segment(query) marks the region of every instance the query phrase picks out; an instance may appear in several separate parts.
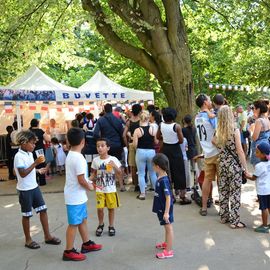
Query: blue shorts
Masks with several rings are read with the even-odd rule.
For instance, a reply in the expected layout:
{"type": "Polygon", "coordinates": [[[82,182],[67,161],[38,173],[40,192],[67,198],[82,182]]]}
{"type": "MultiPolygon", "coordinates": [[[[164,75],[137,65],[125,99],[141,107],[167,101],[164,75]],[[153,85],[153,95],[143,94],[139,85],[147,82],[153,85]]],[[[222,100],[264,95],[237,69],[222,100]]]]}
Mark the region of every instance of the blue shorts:
{"type": "Polygon", "coordinates": [[[270,195],[258,195],[259,205],[259,209],[261,210],[270,209],[270,195]]]}
{"type": "Polygon", "coordinates": [[[78,205],[66,205],[68,222],[69,225],[79,225],[83,223],[84,219],[87,219],[87,204],[85,201],[85,203],[78,205]]]}
{"type": "Polygon", "coordinates": [[[174,221],[173,211],[170,211],[169,216],[169,223],[166,223],[164,219],[163,220],[164,212],[158,212],[157,214],[158,220],[159,218],[160,225],[164,225],[173,223],[174,221]]]}

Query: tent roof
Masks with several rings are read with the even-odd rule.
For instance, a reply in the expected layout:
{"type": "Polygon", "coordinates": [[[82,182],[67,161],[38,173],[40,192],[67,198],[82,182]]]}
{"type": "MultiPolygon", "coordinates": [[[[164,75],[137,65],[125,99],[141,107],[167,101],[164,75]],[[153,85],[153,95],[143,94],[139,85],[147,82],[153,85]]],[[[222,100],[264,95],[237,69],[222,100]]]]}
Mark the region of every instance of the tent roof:
{"type": "Polygon", "coordinates": [[[46,91],[55,91],[59,90],[70,91],[74,91],[78,89],[71,87],[70,87],[60,83],[54,80],[41,71],[41,70],[34,65],[32,65],[28,70],[14,81],[4,87],[6,88],[16,90],[25,90],[46,91]]]}
{"type": "Polygon", "coordinates": [[[93,77],[88,80],[88,81],[78,88],[79,91],[84,91],[93,92],[97,91],[99,92],[120,93],[126,93],[126,95],[127,99],[134,100],[153,100],[153,92],[147,91],[137,90],[130,88],[124,87],[119,84],[118,84],[111,80],[101,72],[97,71],[93,77]]]}

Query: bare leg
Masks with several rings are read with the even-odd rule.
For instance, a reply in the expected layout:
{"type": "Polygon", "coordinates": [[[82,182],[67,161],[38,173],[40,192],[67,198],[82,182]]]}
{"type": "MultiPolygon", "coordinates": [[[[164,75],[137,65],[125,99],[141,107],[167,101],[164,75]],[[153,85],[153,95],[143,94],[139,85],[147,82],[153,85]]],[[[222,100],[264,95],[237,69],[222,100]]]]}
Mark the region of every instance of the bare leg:
{"type": "Polygon", "coordinates": [[[138,186],[138,178],[137,171],[136,167],[132,166],[130,167],[131,169],[132,182],[134,186],[138,186]]]}
{"type": "Polygon", "coordinates": [[[165,232],[165,241],[167,244],[166,250],[168,251],[172,250],[173,236],[173,229],[172,224],[166,224],[165,226],[164,224],[165,232]]]}
{"type": "Polygon", "coordinates": [[[74,242],[76,234],[77,228],[79,226],[75,225],[68,225],[66,232],[66,250],[71,250],[74,246],[74,242]]]}
{"type": "Polygon", "coordinates": [[[209,195],[211,188],[212,181],[210,180],[204,179],[204,181],[202,187],[202,208],[203,210],[207,210],[207,203],[209,195]]]}
{"type": "Polygon", "coordinates": [[[83,223],[79,224],[78,227],[81,238],[83,243],[85,243],[89,241],[89,238],[87,226],[87,219],[84,219],[83,223]]]}
{"type": "Polygon", "coordinates": [[[24,217],[23,215],[22,220],[22,224],[25,237],[25,244],[29,245],[32,241],[32,239],[30,233],[30,217],[24,217]]]}
{"type": "Polygon", "coordinates": [[[268,226],[268,213],[269,209],[265,209],[263,210],[262,211],[262,218],[263,226],[266,226],[264,227],[268,226]]]}
{"type": "Polygon", "coordinates": [[[99,225],[103,225],[104,223],[104,209],[103,208],[99,208],[98,210],[97,208],[98,221],[99,219],[99,225]]]}
{"type": "Polygon", "coordinates": [[[109,226],[112,227],[114,226],[114,221],[115,213],[114,209],[108,209],[108,214],[109,222],[109,226]]]}
{"type": "Polygon", "coordinates": [[[53,238],[50,233],[49,231],[49,227],[48,220],[47,211],[41,211],[40,214],[40,221],[42,225],[44,234],[45,241],[50,240],[53,238]]]}

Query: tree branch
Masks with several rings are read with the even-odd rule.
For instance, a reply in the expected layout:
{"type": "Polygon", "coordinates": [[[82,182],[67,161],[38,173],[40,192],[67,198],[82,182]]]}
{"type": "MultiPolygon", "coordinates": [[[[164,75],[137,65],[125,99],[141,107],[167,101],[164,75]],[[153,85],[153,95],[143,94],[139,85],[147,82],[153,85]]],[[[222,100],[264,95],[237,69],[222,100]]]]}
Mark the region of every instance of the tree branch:
{"type": "MultiPolygon", "coordinates": [[[[214,11],[222,17],[223,17],[226,22],[234,29],[235,29],[235,28],[230,21],[228,16],[227,16],[218,10],[218,9],[207,3],[204,3],[204,4],[214,11]]],[[[195,2],[201,4],[201,1],[197,0],[192,0],[195,2]]]]}
{"type": "Polygon", "coordinates": [[[142,43],[146,49],[151,54],[153,50],[151,42],[150,37],[147,33],[148,33],[148,31],[143,25],[142,18],[142,14],[133,8],[131,6],[126,0],[108,0],[109,4],[113,12],[117,14],[127,25],[131,27],[133,31],[142,43]]]}
{"type": "Polygon", "coordinates": [[[172,63],[174,59],[173,58],[172,48],[171,48],[167,33],[167,28],[161,17],[160,9],[157,5],[154,0],[142,0],[144,1],[139,1],[139,5],[143,15],[144,19],[151,27],[149,31],[150,32],[154,51],[153,57],[157,62],[159,66],[163,66],[166,72],[166,73],[173,74],[174,71],[172,63]]]}
{"type": "Polygon", "coordinates": [[[188,43],[185,29],[185,25],[181,10],[179,0],[162,0],[165,10],[166,16],[167,22],[166,20],[168,31],[168,38],[170,42],[172,48],[177,55],[178,55],[179,59],[181,59],[181,53],[183,52],[180,52],[179,48],[183,47],[183,44],[187,45],[188,43]],[[182,37],[182,40],[178,39],[182,37]]]}
{"type": "Polygon", "coordinates": [[[105,39],[108,44],[115,50],[124,57],[129,58],[152,73],[157,77],[159,77],[159,72],[155,62],[151,56],[144,50],[133,46],[124,41],[114,32],[112,26],[106,21],[108,21],[103,11],[99,1],[93,0],[82,0],[82,4],[84,9],[91,13],[94,18],[96,26],[98,31],[105,39]]]}

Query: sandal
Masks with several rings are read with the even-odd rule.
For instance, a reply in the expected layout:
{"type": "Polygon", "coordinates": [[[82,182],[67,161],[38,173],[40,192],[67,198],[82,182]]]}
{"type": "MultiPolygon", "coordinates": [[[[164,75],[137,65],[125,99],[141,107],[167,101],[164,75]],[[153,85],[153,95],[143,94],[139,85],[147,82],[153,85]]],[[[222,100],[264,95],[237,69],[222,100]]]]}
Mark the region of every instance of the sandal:
{"type": "Polygon", "coordinates": [[[104,222],[102,225],[98,225],[97,229],[96,230],[96,236],[100,237],[103,233],[104,226],[104,222]]]}
{"type": "Polygon", "coordinates": [[[145,200],[145,195],[140,194],[135,197],[140,200],[145,200]]]}
{"type": "Polygon", "coordinates": [[[239,224],[231,224],[230,227],[232,229],[242,229],[246,227],[246,225],[242,222],[237,223],[239,224]]]}
{"type": "Polygon", "coordinates": [[[53,237],[53,238],[49,240],[45,240],[45,242],[46,244],[57,245],[61,244],[61,240],[59,238],[53,237]]]}
{"type": "Polygon", "coordinates": [[[190,200],[185,197],[180,197],[180,203],[179,201],[180,205],[184,205],[191,204],[191,200],[190,200]]]}
{"type": "Polygon", "coordinates": [[[34,241],[33,241],[29,244],[25,244],[25,248],[26,247],[30,249],[39,249],[40,247],[40,245],[34,241]]]}
{"type": "Polygon", "coordinates": [[[116,234],[115,229],[112,225],[112,227],[109,226],[108,228],[108,232],[109,236],[115,236],[115,232],[116,234]]]}
{"type": "Polygon", "coordinates": [[[200,209],[199,214],[202,216],[207,216],[207,210],[205,209],[200,209]]]}

